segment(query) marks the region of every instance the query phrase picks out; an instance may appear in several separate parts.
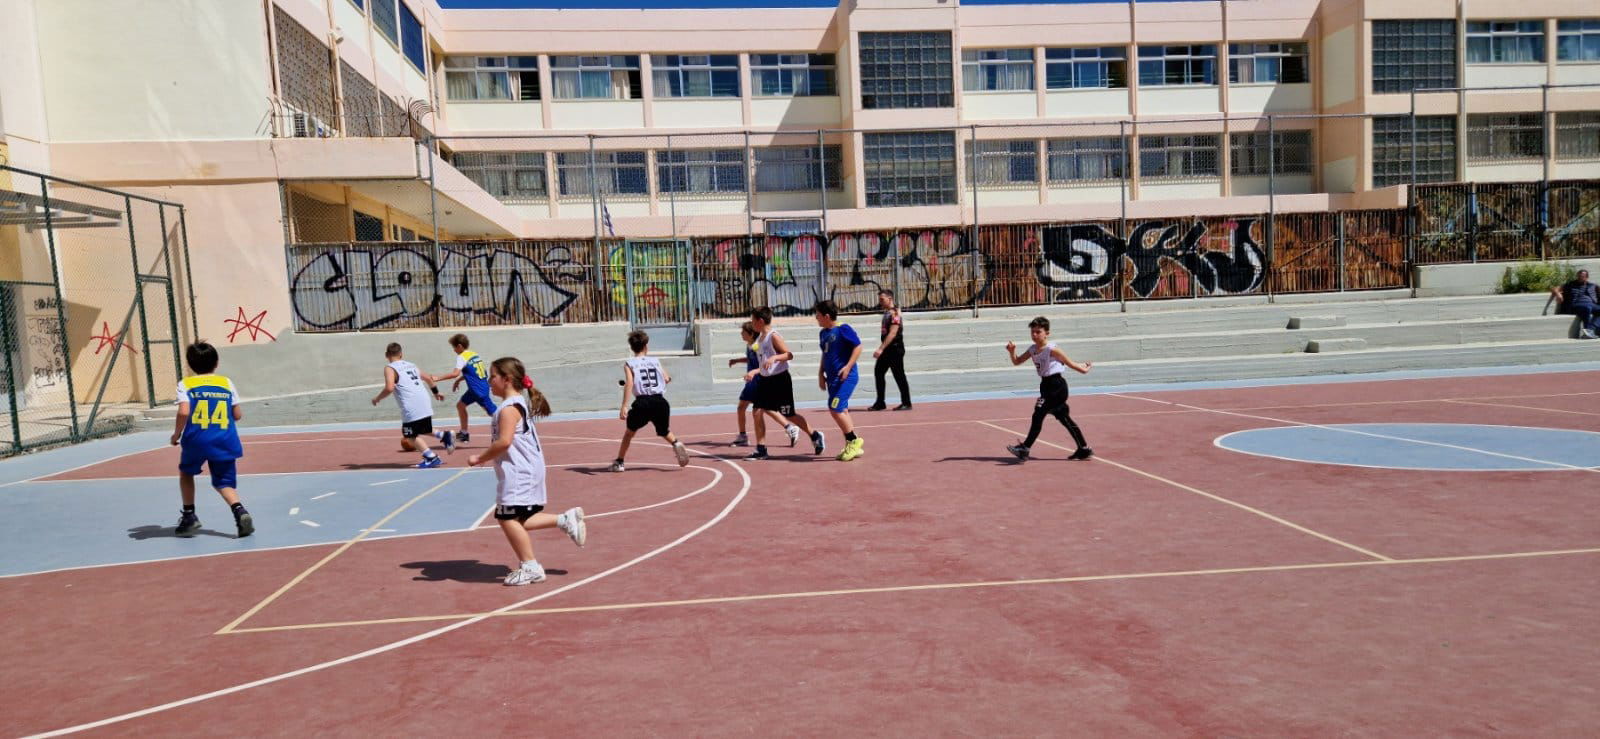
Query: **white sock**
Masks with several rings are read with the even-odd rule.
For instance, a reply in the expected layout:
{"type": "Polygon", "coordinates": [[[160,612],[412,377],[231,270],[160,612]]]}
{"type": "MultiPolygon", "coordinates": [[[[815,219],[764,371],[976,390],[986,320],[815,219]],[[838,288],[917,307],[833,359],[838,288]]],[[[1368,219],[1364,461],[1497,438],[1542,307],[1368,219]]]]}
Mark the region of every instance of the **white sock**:
{"type": "Polygon", "coordinates": [[[528,571],[542,571],[542,566],[535,560],[521,561],[521,569],[528,571]]]}

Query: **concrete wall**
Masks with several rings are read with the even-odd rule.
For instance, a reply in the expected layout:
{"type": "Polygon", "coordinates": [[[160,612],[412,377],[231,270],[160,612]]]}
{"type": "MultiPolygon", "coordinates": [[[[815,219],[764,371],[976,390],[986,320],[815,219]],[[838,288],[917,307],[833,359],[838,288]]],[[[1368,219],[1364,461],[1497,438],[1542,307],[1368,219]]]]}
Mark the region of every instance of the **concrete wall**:
{"type": "MultiPolygon", "coordinates": [[[[1508,269],[1514,268],[1516,263],[1489,263],[1436,265],[1419,266],[1414,269],[1418,297],[1427,297],[1494,294],[1501,279],[1508,269]]],[[[1600,274],[1600,260],[1589,258],[1562,261],[1580,269],[1589,269],[1592,275],[1600,274]]]]}

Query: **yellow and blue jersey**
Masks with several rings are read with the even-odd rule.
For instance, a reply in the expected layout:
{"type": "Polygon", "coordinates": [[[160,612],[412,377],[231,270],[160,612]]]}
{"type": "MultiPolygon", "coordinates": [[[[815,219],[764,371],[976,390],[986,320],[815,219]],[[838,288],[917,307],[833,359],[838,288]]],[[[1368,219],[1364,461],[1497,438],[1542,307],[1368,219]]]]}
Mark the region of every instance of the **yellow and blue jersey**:
{"type": "Polygon", "coordinates": [[[468,350],[461,352],[458,356],[456,367],[460,371],[469,389],[475,392],[481,397],[489,397],[488,372],[488,366],[482,356],[472,351],[468,350]]]}
{"type": "Polygon", "coordinates": [[[216,460],[230,460],[242,457],[242,448],[236,423],[233,418],[233,409],[239,398],[231,382],[227,377],[215,374],[205,374],[186,378],[179,383],[177,391],[177,403],[189,405],[189,418],[181,439],[181,443],[184,456],[216,460]]]}

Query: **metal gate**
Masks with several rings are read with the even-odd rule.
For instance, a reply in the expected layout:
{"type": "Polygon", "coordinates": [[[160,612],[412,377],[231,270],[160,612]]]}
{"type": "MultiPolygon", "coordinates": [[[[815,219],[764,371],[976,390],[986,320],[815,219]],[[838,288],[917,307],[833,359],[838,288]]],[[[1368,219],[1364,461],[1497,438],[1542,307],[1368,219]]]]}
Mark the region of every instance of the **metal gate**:
{"type": "Polygon", "coordinates": [[[692,295],[694,282],[692,253],[688,240],[629,240],[624,243],[624,274],[629,324],[635,327],[690,326],[696,318],[692,295]]]}

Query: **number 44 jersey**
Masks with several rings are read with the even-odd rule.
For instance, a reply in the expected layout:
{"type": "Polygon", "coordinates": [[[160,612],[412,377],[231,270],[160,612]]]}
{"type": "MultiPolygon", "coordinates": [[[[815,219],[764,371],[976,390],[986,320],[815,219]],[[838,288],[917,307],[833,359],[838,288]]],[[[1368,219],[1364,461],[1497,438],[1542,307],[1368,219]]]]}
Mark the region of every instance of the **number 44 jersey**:
{"type": "Polygon", "coordinates": [[[187,403],[190,407],[189,421],[184,430],[181,442],[186,455],[202,456],[210,460],[230,460],[242,457],[242,448],[232,411],[239,399],[230,379],[213,373],[185,378],[177,387],[177,402],[181,405],[187,403]]]}

